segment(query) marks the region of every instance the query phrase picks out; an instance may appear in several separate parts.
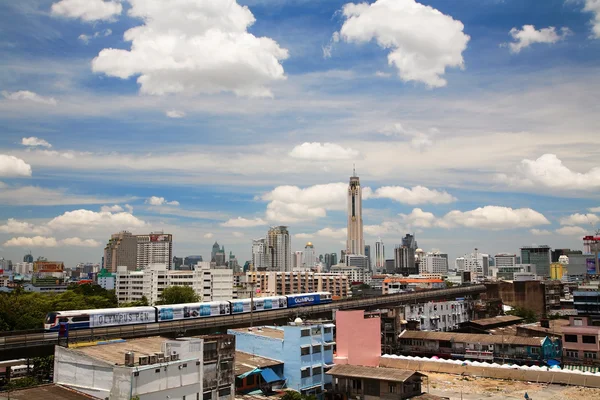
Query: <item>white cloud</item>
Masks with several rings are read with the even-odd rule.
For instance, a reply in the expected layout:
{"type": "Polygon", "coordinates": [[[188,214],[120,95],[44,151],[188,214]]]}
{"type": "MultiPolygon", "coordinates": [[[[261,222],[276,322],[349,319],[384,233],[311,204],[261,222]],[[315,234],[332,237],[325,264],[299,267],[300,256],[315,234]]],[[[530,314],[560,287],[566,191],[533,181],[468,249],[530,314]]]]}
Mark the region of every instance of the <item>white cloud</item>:
{"type": "Polygon", "coordinates": [[[402,203],[411,205],[431,203],[432,204],[445,204],[453,202],[457,200],[455,197],[444,191],[433,190],[422,186],[416,186],[410,189],[398,186],[386,186],[378,188],[373,193],[366,191],[365,199],[370,198],[387,198],[402,203]]]}
{"type": "Polygon", "coordinates": [[[209,239],[214,237],[214,234],[212,233],[207,233],[203,235],[204,238],[209,239]]]}
{"type": "Polygon", "coordinates": [[[152,196],[146,200],[146,204],[149,204],[153,206],[162,206],[164,205],[179,206],[179,202],[177,201],[168,201],[163,197],[152,196]]]}
{"type": "Polygon", "coordinates": [[[379,132],[387,136],[398,136],[410,138],[410,146],[416,150],[422,152],[431,148],[434,144],[433,137],[434,134],[439,133],[439,130],[431,127],[427,133],[419,131],[406,129],[399,121],[398,122],[384,126],[379,132]]]}
{"type": "Polygon", "coordinates": [[[3,97],[9,100],[16,101],[29,101],[41,104],[50,105],[56,106],[57,102],[54,98],[42,96],[34,92],[26,90],[21,90],[13,92],[3,91],[1,93],[3,97]]]}
{"type": "Polygon", "coordinates": [[[535,229],[535,228],[530,230],[530,233],[537,236],[543,236],[550,235],[553,233],[549,230],[543,229],[535,229]]]}
{"type": "Polygon", "coordinates": [[[564,38],[572,32],[567,27],[562,27],[559,34],[554,27],[543,28],[537,31],[533,25],[523,25],[522,30],[514,27],[509,32],[515,42],[508,43],[511,52],[515,53],[519,53],[522,49],[526,48],[535,43],[545,43],[552,44],[564,39],[564,38]]]}
{"type": "Polygon", "coordinates": [[[47,225],[52,229],[63,230],[67,230],[79,228],[84,230],[98,228],[109,228],[121,230],[141,227],[145,226],[145,222],[141,220],[129,213],[123,212],[116,213],[104,212],[99,212],[83,209],[69,211],[52,219],[47,225]]]}
{"type": "Polygon", "coordinates": [[[581,236],[586,235],[590,233],[590,231],[578,226],[565,226],[556,230],[556,233],[563,235],[572,236],[581,236]]]}
{"type": "Polygon", "coordinates": [[[345,21],[339,33],[340,38],[347,42],[365,43],[375,39],[380,48],[389,49],[388,63],[397,68],[399,77],[404,81],[420,81],[431,87],[443,87],[447,82],[442,77],[448,67],[464,67],[463,53],[467,46],[470,37],[462,32],[464,27],[462,23],[429,6],[422,5],[414,0],[378,0],[372,4],[362,3],[358,4],[350,3],[344,5],[342,11],[345,21]]]}
{"type": "Polygon", "coordinates": [[[254,227],[268,224],[264,220],[260,218],[249,219],[238,217],[234,219],[229,219],[229,220],[221,224],[221,226],[226,227],[237,227],[241,228],[254,227]]]}
{"type": "Polygon", "coordinates": [[[289,154],[292,158],[319,161],[342,160],[354,159],[359,156],[359,152],[351,148],[346,148],[334,143],[306,142],[302,144],[295,146],[289,154]]]}
{"type": "Polygon", "coordinates": [[[244,234],[241,232],[232,232],[232,234],[234,237],[239,238],[244,237],[244,234]]]}
{"type": "Polygon", "coordinates": [[[119,1],[107,0],[109,1],[99,0],[61,0],[58,2],[53,4],[51,8],[52,15],[70,18],[78,18],[87,22],[102,20],[111,21],[122,12],[122,6],[119,1]]]}
{"type": "Polygon", "coordinates": [[[591,190],[600,187],[600,167],[595,167],[584,173],[573,171],[563,164],[561,160],[554,154],[545,154],[535,160],[523,159],[517,169],[517,175],[512,175],[500,174],[496,176],[497,180],[503,183],[513,186],[538,186],[555,189],[562,189],[567,188],[571,190],[591,190]]]}
{"type": "Polygon", "coordinates": [[[432,227],[439,226],[440,222],[434,214],[430,212],[426,212],[419,208],[414,208],[410,214],[399,214],[402,221],[407,225],[413,227],[424,228],[428,228],[432,227]]]}
{"type": "MultiPolygon", "coordinates": [[[[116,212],[122,212],[124,211],[123,207],[122,207],[119,205],[107,206],[105,205],[100,208],[101,212],[111,212],[109,213],[116,212]]],[[[130,211],[129,211],[130,213],[132,212],[130,211]]]]}
{"type": "Polygon", "coordinates": [[[100,37],[106,37],[112,34],[112,30],[110,29],[104,29],[106,30],[96,32],[92,35],[81,34],[78,38],[80,40],[86,44],[88,44],[91,39],[94,39],[100,37]]]}
{"type": "Polygon", "coordinates": [[[347,237],[347,228],[333,228],[327,227],[322,229],[321,229],[316,232],[312,233],[300,233],[293,236],[299,239],[309,239],[315,237],[322,237],[334,239],[342,239],[347,237]]]}
{"type": "Polygon", "coordinates": [[[600,222],[600,218],[594,214],[583,214],[577,213],[571,215],[567,217],[560,218],[559,222],[562,225],[590,225],[594,226],[600,222]]]}
{"type": "Polygon", "coordinates": [[[9,247],[70,247],[97,247],[101,246],[101,243],[92,239],[83,239],[76,237],[67,238],[58,240],[53,237],[36,236],[34,237],[17,237],[10,239],[4,243],[4,246],[9,247]]]}
{"type": "Polygon", "coordinates": [[[22,138],[21,144],[25,146],[29,146],[34,147],[38,146],[50,148],[53,146],[48,142],[46,140],[35,137],[29,137],[27,138],[22,138]]]}
{"type": "Polygon", "coordinates": [[[391,77],[391,74],[386,72],[378,71],[376,71],[375,74],[376,77],[384,78],[388,78],[391,77]]]}
{"type": "Polygon", "coordinates": [[[292,223],[326,217],[326,212],[324,208],[318,207],[310,207],[309,205],[296,203],[287,203],[277,200],[273,200],[267,205],[266,218],[270,221],[282,223],[292,223]]]}
{"type": "Polygon", "coordinates": [[[126,209],[129,214],[133,213],[133,207],[131,205],[127,204],[124,205],[125,211],[126,209]]]}
{"type": "Polygon", "coordinates": [[[236,1],[196,1],[192,0],[162,1],[129,0],[131,7],[128,12],[129,16],[144,21],[142,25],[127,30],[124,35],[125,41],[131,42],[131,50],[108,48],[102,50],[92,62],[92,71],[123,79],[138,76],[141,93],[159,95],[184,92],[199,93],[233,92],[240,96],[264,97],[273,96],[267,85],[272,82],[285,79],[284,70],[280,62],[288,57],[288,51],[280,47],[273,39],[266,37],[257,37],[246,30],[256,21],[248,7],[239,5],[236,1]]]}
{"type": "Polygon", "coordinates": [[[363,228],[365,235],[376,237],[384,237],[390,235],[398,236],[406,233],[406,229],[396,221],[385,221],[378,225],[364,225],[363,228]]]}
{"type": "Polygon", "coordinates": [[[49,233],[50,231],[47,227],[43,226],[37,226],[27,222],[23,222],[12,218],[8,218],[6,225],[0,225],[0,232],[6,233],[17,234],[27,234],[44,235],[49,233]]]}
{"type": "Polygon", "coordinates": [[[182,118],[186,116],[185,112],[176,110],[169,110],[165,113],[167,117],[176,119],[178,118],[182,118]]]}
{"type": "Polygon", "coordinates": [[[593,18],[592,25],[593,23],[592,32],[593,32],[591,36],[593,38],[600,39],[600,0],[585,0],[585,6],[583,10],[589,12],[593,13],[593,18]]]}
{"type": "Polygon", "coordinates": [[[447,213],[443,218],[443,222],[451,226],[462,226],[472,228],[493,229],[529,228],[533,226],[551,224],[543,214],[529,208],[512,209],[508,207],[494,206],[484,206],[476,209],[464,212],[456,210],[447,213]]]}
{"type": "Polygon", "coordinates": [[[593,208],[589,208],[588,211],[596,213],[600,213],[600,207],[591,207],[593,208]]]}
{"type": "Polygon", "coordinates": [[[16,157],[2,154],[0,154],[0,177],[10,177],[27,176],[31,176],[32,173],[31,166],[21,159],[16,157]]]}
{"type": "MultiPolygon", "coordinates": [[[[0,190],[0,204],[17,205],[72,205],[91,204],[114,203],[130,200],[130,198],[100,198],[92,196],[71,194],[62,189],[50,189],[33,186],[16,187],[6,186],[0,190]]],[[[0,168],[0,177],[2,174],[2,168],[0,168]]],[[[1,164],[1,154],[0,156],[0,166],[1,164]]]]}

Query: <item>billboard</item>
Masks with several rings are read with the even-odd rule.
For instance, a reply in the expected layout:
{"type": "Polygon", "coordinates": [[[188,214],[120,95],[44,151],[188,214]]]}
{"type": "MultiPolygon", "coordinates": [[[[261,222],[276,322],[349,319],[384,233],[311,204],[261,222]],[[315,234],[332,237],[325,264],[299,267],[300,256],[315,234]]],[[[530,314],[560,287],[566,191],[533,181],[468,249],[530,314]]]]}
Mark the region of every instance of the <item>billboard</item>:
{"type": "Polygon", "coordinates": [[[594,259],[595,258],[587,258],[586,261],[586,273],[589,274],[595,274],[597,273],[596,269],[596,265],[594,259]]]}
{"type": "Polygon", "coordinates": [[[145,323],[154,323],[154,313],[150,310],[146,310],[144,311],[129,311],[117,312],[99,313],[90,315],[90,327],[103,327],[119,325],[123,325],[145,323]]]}
{"type": "Polygon", "coordinates": [[[158,321],[180,320],[183,319],[216,316],[229,314],[229,302],[209,302],[207,303],[193,303],[185,305],[179,305],[157,306],[158,312],[158,321]]]}
{"type": "Polygon", "coordinates": [[[288,296],[288,307],[293,307],[309,305],[315,305],[320,304],[320,295],[316,294],[312,295],[288,296]]]}
{"type": "Polygon", "coordinates": [[[34,272],[63,272],[64,268],[64,264],[63,262],[41,261],[34,261],[33,266],[34,272]]]}
{"type": "Polygon", "coordinates": [[[172,235],[166,234],[150,234],[150,242],[166,242],[170,241],[170,236],[172,235]]]}

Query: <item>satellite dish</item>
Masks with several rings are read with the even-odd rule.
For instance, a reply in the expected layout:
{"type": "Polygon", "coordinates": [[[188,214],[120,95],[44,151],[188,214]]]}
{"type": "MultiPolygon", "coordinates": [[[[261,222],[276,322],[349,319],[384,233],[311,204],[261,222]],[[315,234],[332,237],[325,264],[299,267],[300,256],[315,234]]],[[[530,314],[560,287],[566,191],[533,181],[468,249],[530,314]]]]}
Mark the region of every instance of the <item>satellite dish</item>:
{"type": "Polygon", "coordinates": [[[297,317],[294,321],[295,325],[301,325],[303,324],[303,320],[301,318],[297,317]]]}

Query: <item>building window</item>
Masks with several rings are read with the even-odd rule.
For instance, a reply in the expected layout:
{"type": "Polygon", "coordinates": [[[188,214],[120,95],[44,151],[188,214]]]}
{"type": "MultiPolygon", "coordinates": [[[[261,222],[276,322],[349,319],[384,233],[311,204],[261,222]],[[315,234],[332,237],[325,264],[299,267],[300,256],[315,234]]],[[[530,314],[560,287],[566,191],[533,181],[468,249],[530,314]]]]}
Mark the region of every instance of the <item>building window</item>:
{"type": "Polygon", "coordinates": [[[396,384],[389,384],[389,393],[396,393],[397,389],[396,384]]]}
{"type": "Polygon", "coordinates": [[[310,355],[310,347],[301,347],[301,356],[310,355]]]}
{"type": "Polygon", "coordinates": [[[577,351],[570,350],[566,350],[566,357],[571,358],[579,358],[579,352],[577,351]]]}
{"type": "Polygon", "coordinates": [[[204,392],[203,395],[203,400],[211,400],[212,398],[212,391],[208,391],[210,392],[204,392]]]}
{"type": "Polygon", "coordinates": [[[310,377],[310,369],[306,368],[305,369],[301,369],[301,378],[306,378],[310,377]]]}
{"type": "Polygon", "coordinates": [[[313,346],[313,354],[320,353],[321,353],[321,345],[315,345],[317,346],[313,346]]]}
{"type": "Polygon", "coordinates": [[[586,351],[585,353],[584,351],[584,358],[589,359],[597,359],[597,353],[595,352],[590,352],[586,351]]]}
{"type": "Polygon", "coordinates": [[[320,366],[318,367],[314,367],[312,372],[313,376],[317,375],[321,375],[322,371],[322,367],[320,366]]]}
{"type": "Polygon", "coordinates": [[[312,327],[311,333],[313,336],[316,335],[320,335],[321,333],[321,327],[314,327],[313,329],[312,327]]]}
{"type": "Polygon", "coordinates": [[[310,330],[308,329],[302,329],[301,332],[301,337],[305,337],[310,336],[310,330]]]}
{"type": "Polygon", "coordinates": [[[576,318],[575,318],[573,322],[574,322],[573,325],[576,326],[583,326],[583,323],[582,319],[576,318]]]}
{"type": "Polygon", "coordinates": [[[325,327],[324,329],[324,333],[327,334],[332,333],[332,328],[330,327],[325,327]]]}
{"type": "Polygon", "coordinates": [[[587,335],[583,335],[582,338],[582,342],[588,344],[595,344],[596,342],[596,337],[594,336],[587,335]]]}
{"type": "Polygon", "coordinates": [[[231,394],[231,389],[230,387],[226,387],[219,390],[218,395],[219,393],[219,397],[228,396],[231,394]]]}
{"type": "Polygon", "coordinates": [[[565,342],[576,343],[578,342],[577,337],[577,335],[565,335],[565,342]]]}
{"type": "Polygon", "coordinates": [[[540,352],[540,348],[536,347],[531,347],[531,353],[535,354],[539,354],[540,352]]]}
{"type": "Polygon", "coordinates": [[[353,379],[352,382],[352,388],[355,390],[361,390],[362,388],[362,381],[360,380],[353,379]]]}
{"type": "Polygon", "coordinates": [[[324,347],[324,351],[331,351],[332,349],[332,345],[325,345],[324,347]]]}

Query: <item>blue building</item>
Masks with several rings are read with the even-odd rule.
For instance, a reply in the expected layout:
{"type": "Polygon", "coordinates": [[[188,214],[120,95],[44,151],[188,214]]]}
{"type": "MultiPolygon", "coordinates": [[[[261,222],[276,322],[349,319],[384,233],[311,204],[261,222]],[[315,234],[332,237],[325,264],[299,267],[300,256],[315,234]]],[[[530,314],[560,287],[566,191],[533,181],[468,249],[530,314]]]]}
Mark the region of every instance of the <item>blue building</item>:
{"type": "Polygon", "coordinates": [[[330,387],[332,378],[325,374],[333,365],[333,324],[304,325],[300,324],[280,327],[262,327],[254,328],[251,332],[247,329],[232,329],[227,332],[236,336],[236,350],[276,360],[282,361],[284,365],[283,372],[287,388],[295,390],[303,394],[321,396],[326,387],[330,387]]]}

